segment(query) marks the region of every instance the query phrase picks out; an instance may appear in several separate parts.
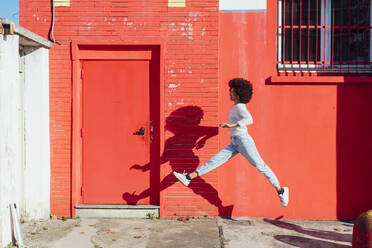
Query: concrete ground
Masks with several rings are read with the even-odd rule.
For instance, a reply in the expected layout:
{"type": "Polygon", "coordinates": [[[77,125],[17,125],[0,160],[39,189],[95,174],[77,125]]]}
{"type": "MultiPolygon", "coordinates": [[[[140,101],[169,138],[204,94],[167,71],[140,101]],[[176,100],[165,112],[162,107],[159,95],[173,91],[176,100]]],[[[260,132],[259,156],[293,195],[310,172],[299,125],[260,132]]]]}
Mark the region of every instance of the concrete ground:
{"type": "Polygon", "coordinates": [[[290,247],[313,248],[342,248],[351,247],[353,224],[337,221],[310,221],[288,220],[258,219],[249,218],[244,220],[214,219],[196,219],[180,218],[171,220],[167,219],[84,219],[51,220],[39,222],[24,223],[21,226],[24,243],[29,248],[64,248],[68,247],[91,248],[121,247],[172,248],[245,248],[278,247],[283,248],[290,247]]]}

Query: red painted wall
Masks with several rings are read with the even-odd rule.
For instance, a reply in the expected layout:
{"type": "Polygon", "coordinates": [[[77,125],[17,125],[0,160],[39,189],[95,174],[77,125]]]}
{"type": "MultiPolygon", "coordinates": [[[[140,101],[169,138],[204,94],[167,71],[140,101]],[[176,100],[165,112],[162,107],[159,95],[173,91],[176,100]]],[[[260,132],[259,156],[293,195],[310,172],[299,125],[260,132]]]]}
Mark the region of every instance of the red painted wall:
{"type": "MultiPolygon", "coordinates": [[[[354,219],[362,212],[372,207],[372,198],[368,196],[370,192],[369,176],[372,171],[370,153],[372,149],[371,141],[372,114],[372,84],[359,84],[360,78],[355,78],[348,83],[335,83],[342,81],[342,77],[329,77],[321,83],[314,83],[321,81],[315,77],[305,79],[311,83],[305,84],[301,78],[297,80],[281,78],[280,82],[275,82],[276,70],[276,0],[269,0],[267,12],[257,13],[220,13],[219,27],[220,39],[220,61],[219,65],[220,85],[220,112],[222,117],[227,116],[230,104],[226,82],[233,77],[246,77],[254,84],[254,92],[252,100],[247,106],[255,121],[249,129],[264,160],[277,175],[282,185],[290,187],[290,202],[288,208],[282,208],[270,184],[240,156],[220,169],[219,174],[220,193],[226,204],[234,204],[233,216],[278,217],[308,219],[354,219]]],[[[228,142],[228,132],[224,132],[220,135],[222,144],[228,142]]]]}
{"type": "MultiPolygon", "coordinates": [[[[161,205],[161,215],[165,217],[190,214],[194,215],[217,214],[217,209],[203,198],[216,199],[217,190],[208,186],[212,191],[200,190],[200,185],[207,185],[206,183],[196,184],[192,188],[200,193],[196,195],[192,189],[182,187],[173,176],[168,176],[172,169],[181,171],[194,169],[201,161],[205,161],[209,156],[217,151],[217,144],[216,128],[202,128],[217,125],[218,103],[218,1],[189,1],[186,8],[168,8],[168,1],[127,1],[123,2],[111,1],[79,1],[71,0],[71,7],[56,7],[54,33],[55,39],[62,45],[54,45],[50,53],[50,84],[51,174],[51,213],[60,216],[73,216],[74,208],[73,199],[79,197],[73,195],[77,190],[71,188],[73,184],[71,178],[73,165],[72,160],[72,103],[73,99],[71,51],[71,42],[90,44],[101,42],[126,45],[159,45],[161,51],[160,90],[161,99],[155,104],[161,107],[160,125],[159,154],[151,154],[152,158],[162,156],[163,160],[157,166],[161,169],[157,180],[162,190],[157,203],[161,205]],[[174,118],[181,117],[194,118],[196,120],[187,127],[184,120],[174,129],[174,118]],[[203,148],[195,149],[198,140],[212,133],[214,137],[209,139],[203,148]],[[180,109],[189,105],[196,107],[180,109]],[[168,123],[167,131],[163,128],[168,123]]],[[[48,37],[51,25],[51,0],[34,1],[30,0],[20,0],[20,24],[43,37],[48,37]]],[[[209,182],[216,184],[216,172],[208,175],[209,182]]]]}
{"type": "MultiPolygon", "coordinates": [[[[159,178],[161,217],[171,217],[177,215],[225,215],[230,213],[234,216],[277,217],[304,219],[352,219],[362,212],[372,207],[368,177],[372,171],[370,155],[372,135],[371,128],[372,85],[367,83],[359,84],[357,77],[345,84],[342,77],[329,77],[319,84],[319,78],[307,79],[311,83],[304,84],[302,78],[297,80],[282,78],[276,83],[276,0],[267,0],[267,12],[255,13],[218,13],[218,1],[187,1],[187,8],[167,8],[167,1],[129,1],[121,3],[108,1],[71,1],[71,8],[61,7],[56,8],[55,38],[62,44],[51,48],[50,58],[51,176],[51,212],[59,216],[73,216],[71,169],[74,165],[71,161],[72,87],[71,41],[90,43],[102,41],[126,45],[159,45],[161,50],[160,79],[160,138],[159,164],[160,172],[159,178]],[[247,77],[254,85],[253,100],[247,105],[254,118],[254,124],[248,128],[264,160],[274,170],[283,186],[290,186],[290,202],[287,208],[281,207],[278,197],[265,178],[252,167],[239,155],[218,169],[194,181],[188,189],[184,187],[169,173],[173,170],[190,171],[203,163],[229,142],[228,131],[216,128],[219,122],[225,121],[231,104],[228,94],[227,83],[232,77],[247,77]]],[[[51,8],[49,0],[20,0],[20,19],[21,25],[47,38],[51,24],[51,8]]]]}

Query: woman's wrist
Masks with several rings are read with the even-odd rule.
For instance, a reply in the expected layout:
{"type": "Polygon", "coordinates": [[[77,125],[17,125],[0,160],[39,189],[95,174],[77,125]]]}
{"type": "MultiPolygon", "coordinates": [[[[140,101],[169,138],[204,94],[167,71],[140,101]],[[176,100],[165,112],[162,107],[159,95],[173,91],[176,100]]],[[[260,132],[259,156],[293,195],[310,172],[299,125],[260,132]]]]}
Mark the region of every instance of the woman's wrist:
{"type": "Polygon", "coordinates": [[[222,123],[221,122],[220,127],[229,128],[236,127],[240,125],[237,123],[232,124],[226,123],[222,123]]]}
{"type": "Polygon", "coordinates": [[[239,126],[238,123],[233,123],[235,124],[229,124],[229,126],[230,128],[239,126]]]}

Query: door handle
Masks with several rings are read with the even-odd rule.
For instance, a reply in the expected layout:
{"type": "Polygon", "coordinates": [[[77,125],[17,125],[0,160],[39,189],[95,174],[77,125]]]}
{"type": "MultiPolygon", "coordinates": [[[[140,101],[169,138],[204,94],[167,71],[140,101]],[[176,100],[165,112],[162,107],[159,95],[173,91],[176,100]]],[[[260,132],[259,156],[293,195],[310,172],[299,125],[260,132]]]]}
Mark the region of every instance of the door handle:
{"type": "Polygon", "coordinates": [[[141,127],[139,130],[134,133],[134,135],[145,135],[145,127],[141,127]]]}

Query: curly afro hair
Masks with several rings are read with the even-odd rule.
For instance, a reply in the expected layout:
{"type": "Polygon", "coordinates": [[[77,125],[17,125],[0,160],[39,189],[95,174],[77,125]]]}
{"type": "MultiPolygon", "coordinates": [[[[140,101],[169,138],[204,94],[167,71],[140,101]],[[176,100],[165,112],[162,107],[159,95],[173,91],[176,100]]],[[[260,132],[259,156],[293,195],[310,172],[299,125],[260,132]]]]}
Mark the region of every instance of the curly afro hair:
{"type": "Polygon", "coordinates": [[[242,78],[235,78],[229,81],[229,83],[230,90],[233,89],[234,89],[236,93],[239,97],[239,101],[242,103],[248,103],[251,99],[253,91],[252,86],[252,85],[249,81],[242,78]]]}

